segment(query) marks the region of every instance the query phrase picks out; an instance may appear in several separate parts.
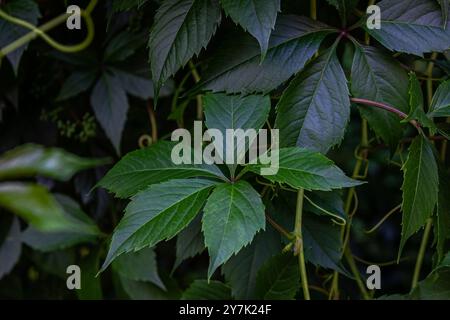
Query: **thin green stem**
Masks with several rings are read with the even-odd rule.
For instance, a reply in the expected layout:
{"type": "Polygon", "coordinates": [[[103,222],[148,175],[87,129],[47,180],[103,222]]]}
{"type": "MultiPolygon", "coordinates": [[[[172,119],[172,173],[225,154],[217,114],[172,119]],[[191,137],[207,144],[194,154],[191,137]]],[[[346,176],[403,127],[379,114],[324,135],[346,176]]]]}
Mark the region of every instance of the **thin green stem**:
{"type": "Polygon", "coordinates": [[[310,16],[313,20],[317,20],[317,0],[310,0],[310,16]]]}
{"type": "MultiPolygon", "coordinates": [[[[196,97],[197,105],[197,120],[202,120],[203,118],[203,104],[201,95],[197,95],[196,97]]],[[[189,61],[189,66],[191,70],[191,72],[195,82],[198,83],[200,82],[201,78],[195,66],[192,62],[193,61],[189,61]]]]}
{"type": "Polygon", "coordinates": [[[369,300],[370,296],[366,289],[365,285],[362,279],[361,278],[359,271],[356,265],[352,254],[348,247],[345,251],[345,256],[353,275],[354,275],[356,281],[364,300],[369,300]]]}
{"type": "Polygon", "coordinates": [[[298,256],[299,270],[300,271],[301,283],[303,291],[304,299],[307,300],[311,300],[310,296],[308,282],[304,252],[303,244],[302,229],[303,202],[304,198],[304,189],[298,189],[297,198],[295,224],[294,234],[296,238],[295,247],[295,251],[298,256]]]}
{"type": "Polygon", "coordinates": [[[430,57],[431,61],[428,64],[426,72],[427,78],[428,78],[426,82],[427,92],[428,109],[429,108],[430,108],[433,96],[433,81],[432,77],[433,75],[434,61],[435,61],[437,57],[437,53],[432,53],[431,58],[430,57]]]}
{"type": "Polygon", "coordinates": [[[420,275],[420,273],[424,258],[427,245],[432,227],[432,220],[430,217],[427,221],[423,235],[419,251],[417,258],[413,276],[411,287],[411,289],[414,289],[417,285],[420,275]]]}

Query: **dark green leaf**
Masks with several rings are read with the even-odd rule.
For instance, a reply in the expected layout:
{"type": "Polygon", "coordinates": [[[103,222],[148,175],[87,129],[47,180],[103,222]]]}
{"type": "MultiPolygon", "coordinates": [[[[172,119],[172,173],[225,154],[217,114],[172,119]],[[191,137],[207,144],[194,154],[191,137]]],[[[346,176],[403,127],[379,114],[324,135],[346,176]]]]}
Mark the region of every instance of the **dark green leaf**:
{"type": "Polygon", "coordinates": [[[429,110],[429,115],[433,117],[446,117],[450,116],[450,79],[440,84],[433,97],[432,103],[429,110]]]}
{"type": "Polygon", "coordinates": [[[82,257],[79,265],[82,271],[81,282],[81,289],[76,291],[77,295],[80,300],[102,300],[103,296],[101,284],[101,278],[96,276],[99,266],[99,251],[94,249],[86,256],[82,257]]]}
{"type": "Polygon", "coordinates": [[[359,0],[326,0],[337,9],[342,19],[345,21],[347,16],[348,16],[357,5],[359,0]]]}
{"type": "Polygon", "coordinates": [[[175,165],[171,158],[172,150],[175,144],[163,141],[146,148],[134,151],[128,154],[116,164],[97,185],[103,187],[115,193],[117,197],[125,198],[133,195],[151,185],[173,179],[177,179],[193,177],[216,177],[220,179],[226,179],[218,167],[214,165],[184,165],[186,164],[175,165]]]}
{"type": "Polygon", "coordinates": [[[350,114],[350,102],[346,78],[335,52],[334,48],[321,55],[293,80],[283,94],[277,106],[277,117],[275,126],[280,129],[280,146],[298,146],[325,153],[332,147],[342,141],[350,114]]]}
{"type": "Polygon", "coordinates": [[[237,253],[245,246],[251,242],[256,233],[260,230],[265,228],[265,210],[259,194],[254,190],[250,184],[241,180],[235,183],[219,185],[213,192],[209,198],[204,208],[203,225],[202,229],[204,233],[206,246],[210,256],[210,263],[208,271],[209,279],[219,266],[227,261],[232,255],[237,253]]]}
{"type": "Polygon", "coordinates": [[[20,224],[18,219],[14,218],[10,226],[9,231],[6,236],[3,242],[0,242],[0,279],[2,279],[5,275],[9,274],[16,264],[20,258],[22,245],[20,235],[20,224]]]}
{"type": "Polygon", "coordinates": [[[441,7],[442,15],[442,19],[443,21],[442,26],[445,28],[447,28],[448,18],[450,10],[450,4],[449,0],[439,0],[441,7]]]}
{"type": "Polygon", "coordinates": [[[174,264],[173,269],[174,270],[185,260],[203,252],[205,248],[203,235],[201,232],[201,215],[198,215],[186,228],[179,233],[177,237],[176,250],[176,260],[174,264]]]}
{"type": "Polygon", "coordinates": [[[124,31],[120,33],[109,42],[105,50],[104,56],[105,62],[115,62],[122,61],[126,59],[135,53],[139,48],[143,46],[142,38],[145,36],[142,34],[134,34],[127,31],[124,31]]]}
{"type": "Polygon", "coordinates": [[[225,13],[232,18],[234,22],[240,25],[253,36],[257,39],[261,48],[262,56],[266,54],[268,47],[270,35],[275,25],[278,11],[280,11],[280,0],[256,0],[245,1],[225,0],[221,0],[222,7],[224,8],[225,13]]]}
{"type": "Polygon", "coordinates": [[[437,208],[437,214],[435,227],[436,249],[438,256],[438,261],[441,261],[444,255],[447,242],[450,238],[450,198],[449,194],[450,188],[450,175],[444,170],[443,166],[439,166],[439,188],[437,208]]]}
{"type": "Polygon", "coordinates": [[[217,281],[195,280],[191,285],[183,294],[182,297],[183,300],[231,300],[231,291],[229,287],[221,282],[217,281]]]}
{"type": "Polygon", "coordinates": [[[113,11],[116,12],[126,11],[136,7],[139,8],[147,2],[149,0],[116,0],[112,2],[113,7],[113,11]]]}
{"type": "Polygon", "coordinates": [[[94,82],[96,78],[96,73],[92,71],[88,70],[89,71],[77,71],[71,74],[65,81],[57,98],[57,101],[60,101],[68,99],[78,95],[79,94],[86,91],[91,87],[94,82]]]}
{"type": "Polygon", "coordinates": [[[345,224],[348,218],[344,210],[344,206],[341,193],[339,190],[335,190],[328,192],[318,191],[305,193],[305,197],[307,200],[304,205],[305,209],[306,210],[321,216],[325,215],[333,219],[336,223],[341,224],[345,224]]]}

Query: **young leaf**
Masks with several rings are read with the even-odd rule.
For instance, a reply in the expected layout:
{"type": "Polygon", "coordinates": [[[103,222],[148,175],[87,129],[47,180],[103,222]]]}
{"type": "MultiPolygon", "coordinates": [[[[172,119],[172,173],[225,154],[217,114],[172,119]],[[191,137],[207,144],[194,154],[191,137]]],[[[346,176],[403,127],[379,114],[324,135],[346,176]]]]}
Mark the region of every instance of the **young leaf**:
{"type": "MultiPolygon", "coordinates": [[[[283,148],[279,150],[273,151],[271,156],[279,159],[278,172],[274,175],[263,176],[273,182],[285,183],[296,189],[301,188],[308,190],[316,190],[329,191],[333,189],[356,186],[362,184],[362,182],[348,178],[334,163],[322,154],[301,148],[294,147],[292,148],[283,148]]],[[[245,167],[249,170],[258,174],[265,165],[257,164],[252,164],[245,167]]]]}
{"type": "Polygon", "coordinates": [[[240,251],[237,255],[233,256],[223,265],[222,270],[226,280],[231,284],[233,297],[240,300],[243,299],[254,299],[256,295],[255,289],[257,273],[261,266],[269,259],[281,251],[281,245],[280,238],[273,228],[267,228],[269,229],[256,235],[251,244],[240,251]]]}
{"type": "Polygon", "coordinates": [[[198,179],[180,179],[178,180],[172,180],[160,184],[152,185],[134,196],[132,200],[125,210],[125,214],[113,234],[109,251],[101,269],[101,271],[105,270],[112,261],[125,252],[135,251],[156,245],[159,241],[171,239],[178,233],[189,224],[202,208],[208,196],[211,189],[215,184],[213,181],[198,179]]]}
{"type": "Polygon", "coordinates": [[[250,184],[241,180],[234,183],[219,185],[213,192],[205,205],[202,228],[205,238],[205,244],[208,249],[210,257],[210,263],[208,271],[208,278],[211,278],[215,270],[243,247],[250,243],[255,235],[258,231],[265,228],[265,210],[259,194],[254,190],[250,184]]]}
{"type": "Polygon", "coordinates": [[[256,290],[260,299],[269,300],[290,300],[294,298],[296,293],[299,288],[300,278],[297,261],[296,257],[290,254],[282,254],[274,257],[265,263],[258,272],[256,284],[256,290]]]}
{"type": "Polygon", "coordinates": [[[0,180],[16,178],[34,177],[38,175],[64,181],[69,180],[76,172],[104,164],[108,162],[106,159],[93,159],[81,158],[62,149],[54,148],[46,148],[39,145],[29,144],[25,144],[3,154],[0,158],[0,180]]]}
{"type": "Polygon", "coordinates": [[[22,246],[21,242],[20,233],[20,223],[18,219],[14,218],[11,224],[8,232],[3,242],[0,242],[0,279],[2,279],[5,275],[9,274],[16,264],[20,258],[22,246]]]}
{"type": "Polygon", "coordinates": [[[295,78],[284,92],[277,106],[277,116],[275,126],[280,129],[280,146],[298,146],[325,153],[333,146],[337,144],[342,140],[350,114],[350,102],[346,78],[335,52],[334,48],[323,54],[295,78]]]}
{"type": "Polygon", "coordinates": [[[158,97],[159,89],[170,76],[175,74],[179,68],[183,66],[191,59],[193,55],[198,55],[202,48],[206,47],[220,22],[221,16],[218,0],[168,0],[163,2],[155,17],[155,22],[151,30],[149,42],[151,70],[152,70],[152,78],[155,83],[155,98],[158,97]]]}
{"type": "Polygon", "coordinates": [[[245,34],[233,34],[224,40],[218,52],[215,53],[204,74],[202,80],[195,89],[210,90],[214,92],[239,93],[249,94],[257,92],[266,93],[276,88],[296,73],[301,70],[318,49],[325,36],[336,30],[326,25],[304,17],[290,16],[279,16],[271,36],[266,58],[261,62],[261,53],[258,43],[251,37],[245,34]]]}
{"type": "Polygon", "coordinates": [[[407,159],[403,168],[404,174],[404,179],[402,187],[403,195],[402,209],[403,213],[402,220],[402,234],[399,252],[399,257],[408,238],[421,228],[432,214],[437,202],[438,190],[438,171],[436,162],[431,145],[427,138],[419,134],[413,141],[410,147],[407,159]]]}
{"type": "Polygon", "coordinates": [[[120,276],[136,281],[146,281],[154,284],[164,290],[166,289],[158,274],[157,268],[156,255],[152,248],[145,248],[137,252],[129,252],[121,255],[112,263],[112,267],[120,276]]]}
{"type": "Polygon", "coordinates": [[[217,281],[195,280],[191,285],[183,294],[181,299],[184,300],[231,300],[231,291],[229,287],[221,282],[217,281]]]}
{"type": "Polygon", "coordinates": [[[252,0],[248,1],[221,0],[222,7],[227,15],[236,23],[240,25],[253,36],[257,39],[261,49],[262,58],[267,52],[270,35],[275,25],[278,11],[280,11],[280,0],[260,0],[256,1],[252,0]]]}
{"type": "MultiPolygon", "coordinates": [[[[41,17],[38,5],[35,1],[29,0],[13,0],[7,2],[1,9],[11,16],[24,20],[33,25],[36,26],[39,18],[41,17]]],[[[23,27],[9,22],[4,19],[0,19],[0,48],[2,48],[17,40],[29,32],[29,29],[23,27]]],[[[17,75],[19,64],[22,56],[28,46],[28,42],[26,44],[18,48],[6,56],[10,62],[16,75],[17,75]]]]}
{"type": "Polygon", "coordinates": [[[122,135],[126,120],[128,109],[129,107],[126,93],[122,86],[121,81],[113,74],[106,71],[102,75],[96,84],[91,94],[90,101],[95,113],[97,119],[116,150],[117,154],[120,154],[120,147],[122,135]]]}
{"type": "Polygon", "coordinates": [[[450,116],[450,79],[440,84],[433,97],[431,106],[429,110],[428,115],[432,117],[446,117],[450,116]]]}
{"type": "MultiPolygon", "coordinates": [[[[357,46],[355,52],[351,75],[351,90],[354,97],[366,99],[383,103],[390,105],[406,113],[409,111],[408,94],[408,76],[406,72],[394,59],[375,48],[364,46],[357,46]]],[[[380,137],[390,146],[395,147],[403,134],[402,125],[398,116],[387,111],[366,106],[361,106],[360,111],[363,117],[366,118],[371,128],[375,131],[376,135],[380,137]]]]}
{"type": "Polygon", "coordinates": [[[428,52],[441,52],[450,48],[450,33],[444,27],[441,11],[437,2],[429,0],[384,0],[377,4],[381,10],[381,29],[367,29],[368,32],[383,45],[391,50],[414,54],[420,56],[428,52]]]}
{"type": "Polygon", "coordinates": [[[146,148],[130,152],[115,165],[97,185],[103,187],[115,193],[117,197],[126,198],[131,196],[151,185],[173,179],[177,179],[193,177],[214,177],[225,180],[227,179],[216,165],[205,165],[185,164],[175,165],[171,158],[171,153],[175,143],[163,141],[146,148]]]}
{"type": "Polygon", "coordinates": [[[174,270],[185,260],[203,252],[205,250],[204,239],[203,235],[201,232],[201,215],[198,215],[186,228],[179,233],[177,237],[176,250],[176,260],[172,270],[174,270]]]}
{"type": "MultiPolygon", "coordinates": [[[[226,130],[231,129],[241,129],[245,131],[249,129],[253,129],[257,130],[263,127],[269,115],[270,109],[270,96],[248,96],[244,97],[235,95],[234,96],[222,94],[216,94],[210,93],[204,96],[204,104],[205,120],[206,126],[210,129],[216,129],[220,130],[223,136],[223,141],[219,141],[214,140],[214,144],[218,150],[223,150],[227,153],[234,152],[233,164],[228,165],[233,176],[237,165],[238,161],[244,157],[246,152],[254,140],[249,137],[243,141],[239,141],[233,138],[234,149],[227,145],[226,130]],[[245,148],[241,150],[236,149],[240,143],[245,143],[245,148]]],[[[226,158],[224,153],[223,158],[226,158]]]]}

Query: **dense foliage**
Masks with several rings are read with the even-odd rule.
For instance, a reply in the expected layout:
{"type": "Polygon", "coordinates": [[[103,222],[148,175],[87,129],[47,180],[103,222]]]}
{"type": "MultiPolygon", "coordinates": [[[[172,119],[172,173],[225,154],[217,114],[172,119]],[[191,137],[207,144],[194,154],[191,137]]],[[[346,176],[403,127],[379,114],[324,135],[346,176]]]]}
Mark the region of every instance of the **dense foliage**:
{"type": "MultiPolygon", "coordinates": [[[[168,299],[450,299],[450,176],[447,141],[450,137],[450,29],[448,0],[299,0],[147,0],[75,1],[82,9],[82,30],[65,28],[67,1],[23,0],[0,0],[0,298],[168,299]],[[279,129],[279,149],[269,151],[279,158],[279,169],[274,175],[261,175],[264,164],[175,164],[171,156],[175,143],[170,141],[172,131],[182,127],[194,133],[194,120],[202,120],[204,127],[225,133],[227,129],[279,129]],[[82,271],[81,290],[67,290],[68,265],[79,265],[82,271]],[[381,288],[373,291],[366,286],[368,264],[381,267],[381,288]],[[376,3],[381,11],[381,28],[368,28],[366,8],[376,3]]],[[[246,149],[237,156],[245,157],[246,149]]]]}

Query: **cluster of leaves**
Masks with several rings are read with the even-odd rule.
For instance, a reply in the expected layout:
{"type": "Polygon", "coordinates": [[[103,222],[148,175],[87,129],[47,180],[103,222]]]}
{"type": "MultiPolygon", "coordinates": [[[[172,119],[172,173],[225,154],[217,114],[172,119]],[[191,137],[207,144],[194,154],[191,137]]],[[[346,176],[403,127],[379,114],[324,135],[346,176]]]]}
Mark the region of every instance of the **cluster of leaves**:
{"type": "MultiPolygon", "coordinates": [[[[276,128],[280,134],[280,149],[269,151],[279,158],[279,170],[275,175],[260,176],[263,165],[174,164],[171,157],[175,144],[167,141],[152,141],[152,145],[126,154],[95,186],[109,190],[119,199],[129,199],[120,222],[115,223],[103,265],[97,268],[105,244],[97,240],[104,236],[72,200],[58,196],[55,201],[42,186],[11,183],[0,184],[0,204],[32,225],[22,233],[17,219],[12,222],[7,239],[17,239],[40,251],[51,251],[87,242],[97,243],[92,261],[85,261],[92,276],[88,281],[94,288],[84,297],[99,297],[99,281],[92,278],[96,271],[109,272],[109,265],[115,280],[130,298],[239,299],[294,299],[301,292],[298,255],[305,255],[306,261],[330,276],[320,284],[331,298],[338,298],[337,274],[362,281],[354,262],[349,243],[354,212],[358,208],[355,188],[363,183],[362,167],[378,144],[385,144],[390,151],[388,158],[400,161],[403,173],[401,238],[398,253],[399,261],[407,240],[425,226],[424,247],[430,230],[434,225],[435,249],[432,272],[422,281],[413,285],[409,294],[383,297],[417,299],[448,298],[450,220],[449,171],[446,162],[446,144],[450,134],[445,118],[450,117],[450,89],[448,53],[450,40],[447,0],[384,0],[377,3],[382,12],[380,29],[366,29],[365,1],[346,0],[318,2],[329,12],[338,12],[341,22],[331,20],[329,24],[300,15],[305,7],[293,8],[279,0],[242,1],[224,0],[165,0],[153,11],[153,1],[117,0],[108,6],[110,21],[119,16],[149,11],[152,21],[150,33],[123,28],[107,38],[97,49],[97,55],[84,53],[70,57],[57,53],[51,55],[76,67],[63,83],[55,102],[64,103],[89,93],[89,103],[101,127],[119,155],[130,102],[128,95],[147,101],[150,117],[155,120],[151,102],[180,126],[192,118],[188,106],[195,101],[198,119],[204,117],[205,127],[218,130],[276,128]],[[173,272],[182,266],[183,261],[207,251],[210,267],[181,294],[172,276],[159,276],[155,249],[176,237],[176,255],[173,272]],[[330,158],[340,150],[351,121],[352,109],[358,110],[362,120],[362,139],[356,150],[357,162],[351,179],[330,158]],[[149,67],[136,63],[145,46],[148,37],[149,67]],[[163,99],[172,96],[170,113],[163,99]],[[434,87],[433,72],[443,76],[434,87]],[[344,188],[349,188],[346,203],[342,200],[344,188]],[[421,78],[426,82],[426,95],[422,90],[421,78]],[[402,150],[408,138],[410,143],[408,150],[402,150]],[[191,73],[196,82],[188,86],[191,73]],[[35,204],[24,199],[35,199],[35,204]]],[[[38,175],[67,180],[78,170],[100,164],[96,161],[79,159],[57,150],[47,150],[34,146],[25,146],[5,154],[0,161],[0,180],[38,175]]],[[[9,0],[1,9],[36,25],[40,15],[38,7],[33,0],[9,0]]],[[[17,30],[5,37],[0,31],[0,48],[24,34],[24,30],[0,20],[0,29],[17,30]]],[[[16,74],[25,46],[7,56],[16,74]]],[[[0,253],[10,251],[11,241],[4,241],[0,253]]],[[[419,271],[424,255],[419,252],[419,271]]],[[[371,297],[362,289],[362,298],[371,297]]],[[[245,149],[236,158],[245,157],[245,149]]],[[[12,263],[2,273],[11,271],[12,263]]]]}

